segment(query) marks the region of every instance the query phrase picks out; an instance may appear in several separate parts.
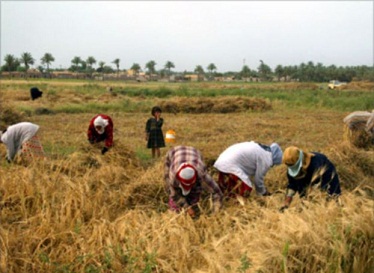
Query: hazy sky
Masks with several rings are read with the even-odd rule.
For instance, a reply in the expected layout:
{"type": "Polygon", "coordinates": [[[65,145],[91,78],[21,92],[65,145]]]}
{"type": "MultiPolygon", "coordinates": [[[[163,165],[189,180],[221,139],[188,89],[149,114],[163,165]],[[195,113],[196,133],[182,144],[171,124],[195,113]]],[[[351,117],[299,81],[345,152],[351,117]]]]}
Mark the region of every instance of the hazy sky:
{"type": "Polygon", "coordinates": [[[36,61],[34,67],[40,66],[40,58],[47,52],[52,54],[56,60],[52,64],[52,68],[68,68],[73,58],[78,56],[85,60],[90,56],[115,68],[112,60],[120,58],[120,69],[130,68],[136,62],[144,69],[146,63],[151,60],[155,60],[157,70],[162,69],[167,61],[172,61],[175,65],[174,71],[193,71],[198,64],[205,69],[211,63],[215,64],[218,72],[240,71],[244,63],[252,69],[257,69],[261,59],[273,69],[278,65],[297,65],[311,61],[327,66],[333,64],[339,66],[374,65],[374,33],[373,29],[374,1],[205,1],[5,1],[1,0],[1,66],[6,54],[11,54],[18,58],[24,52],[29,52],[36,61]]]}

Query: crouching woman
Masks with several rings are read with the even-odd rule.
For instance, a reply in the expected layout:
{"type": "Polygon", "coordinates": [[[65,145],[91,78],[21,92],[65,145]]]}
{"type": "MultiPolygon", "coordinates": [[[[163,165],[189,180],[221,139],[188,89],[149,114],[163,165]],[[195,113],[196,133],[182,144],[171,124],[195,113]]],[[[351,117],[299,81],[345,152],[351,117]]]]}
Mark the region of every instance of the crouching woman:
{"type": "Polygon", "coordinates": [[[45,158],[45,154],[37,134],[39,130],[39,126],[35,124],[28,122],[22,122],[10,126],[5,130],[1,134],[0,141],[6,145],[7,151],[6,159],[9,163],[13,161],[18,153],[24,160],[31,161],[36,158],[45,158]]]}
{"type": "Polygon", "coordinates": [[[284,164],[286,164],[288,168],[287,173],[288,183],[284,205],[280,210],[283,211],[289,207],[295,194],[299,193],[300,197],[304,197],[307,195],[307,191],[309,187],[319,184],[321,191],[327,191],[329,198],[336,198],[341,194],[340,181],[334,165],[324,154],[313,152],[306,152],[294,146],[292,146],[285,149],[282,160],[284,164]]]}

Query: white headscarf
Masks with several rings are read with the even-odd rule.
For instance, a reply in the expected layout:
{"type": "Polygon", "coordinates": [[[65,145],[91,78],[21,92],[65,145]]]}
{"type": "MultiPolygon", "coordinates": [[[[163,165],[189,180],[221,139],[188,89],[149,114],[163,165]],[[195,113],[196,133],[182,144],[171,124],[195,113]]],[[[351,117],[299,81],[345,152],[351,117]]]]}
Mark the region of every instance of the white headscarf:
{"type": "Polygon", "coordinates": [[[104,119],[100,116],[98,116],[94,121],[95,130],[100,134],[103,134],[105,132],[105,128],[108,124],[109,123],[108,120],[104,119]],[[97,126],[101,126],[101,130],[97,130],[96,127],[97,126]]]}
{"type": "Polygon", "coordinates": [[[273,165],[278,165],[282,163],[282,159],[283,153],[280,147],[277,143],[272,143],[270,147],[272,155],[273,165]]]}

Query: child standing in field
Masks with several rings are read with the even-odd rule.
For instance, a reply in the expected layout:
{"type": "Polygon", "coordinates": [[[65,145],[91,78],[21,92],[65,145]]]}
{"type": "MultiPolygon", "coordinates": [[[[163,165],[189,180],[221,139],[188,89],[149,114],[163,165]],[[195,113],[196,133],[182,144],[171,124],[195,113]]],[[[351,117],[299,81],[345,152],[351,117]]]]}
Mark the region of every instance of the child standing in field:
{"type": "Polygon", "coordinates": [[[161,147],[165,147],[165,143],[163,133],[162,131],[163,119],[161,116],[162,111],[160,107],[156,106],[154,108],[153,106],[151,113],[153,117],[148,119],[146,123],[145,134],[147,135],[145,136],[147,143],[147,147],[148,149],[152,149],[152,158],[155,158],[155,156],[160,157],[160,149],[161,147]]]}

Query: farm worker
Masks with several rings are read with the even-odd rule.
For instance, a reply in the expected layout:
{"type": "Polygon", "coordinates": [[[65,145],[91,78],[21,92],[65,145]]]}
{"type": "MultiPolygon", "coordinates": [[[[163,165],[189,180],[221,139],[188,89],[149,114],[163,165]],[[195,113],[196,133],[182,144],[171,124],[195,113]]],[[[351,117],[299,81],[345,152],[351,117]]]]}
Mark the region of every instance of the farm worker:
{"type": "Polygon", "coordinates": [[[162,111],[160,107],[156,106],[154,106],[151,111],[152,117],[147,120],[145,130],[145,138],[147,142],[147,147],[148,149],[152,149],[152,158],[155,158],[155,156],[160,157],[160,149],[161,147],[165,147],[165,143],[162,129],[163,121],[164,121],[162,117],[161,116],[162,111]]]}
{"type": "Polygon", "coordinates": [[[0,134],[1,136],[0,138],[2,143],[6,144],[7,151],[6,160],[9,162],[13,161],[18,152],[22,157],[29,159],[33,158],[44,158],[45,156],[43,148],[38,138],[37,133],[39,129],[38,125],[28,122],[22,122],[10,126],[0,134]]]}
{"type": "Polygon", "coordinates": [[[282,160],[282,151],[280,147],[277,143],[273,143],[269,146],[252,141],[235,144],[229,147],[220,154],[213,166],[219,171],[218,183],[225,196],[231,197],[237,195],[245,197],[249,196],[253,188],[251,178],[252,176],[257,195],[265,196],[270,195],[264,183],[264,179],[266,174],[272,166],[281,164],[282,160]]]}
{"type": "Polygon", "coordinates": [[[188,214],[193,218],[198,217],[199,211],[197,204],[200,198],[203,189],[212,194],[213,200],[213,211],[215,212],[219,211],[222,206],[222,201],[223,195],[218,185],[208,173],[200,151],[193,147],[187,146],[175,146],[168,151],[165,162],[164,169],[165,188],[169,196],[169,208],[173,211],[179,212],[183,209],[186,209],[188,214]]]}
{"type": "Polygon", "coordinates": [[[315,152],[306,152],[294,146],[291,146],[285,149],[282,162],[287,165],[288,169],[287,171],[288,183],[284,204],[284,206],[279,210],[283,211],[289,207],[295,194],[299,193],[300,197],[305,197],[307,194],[308,187],[320,184],[321,189],[328,192],[329,197],[338,197],[341,193],[339,178],[334,165],[324,154],[315,152]]]}
{"type": "Polygon", "coordinates": [[[36,87],[32,87],[30,90],[30,95],[32,100],[34,100],[40,97],[42,97],[43,92],[41,91],[36,87]]]}
{"type": "Polygon", "coordinates": [[[98,143],[104,141],[104,146],[101,151],[102,154],[105,154],[113,145],[113,123],[111,117],[108,116],[103,114],[98,114],[91,119],[88,130],[87,134],[89,142],[92,144],[98,143]]]}

